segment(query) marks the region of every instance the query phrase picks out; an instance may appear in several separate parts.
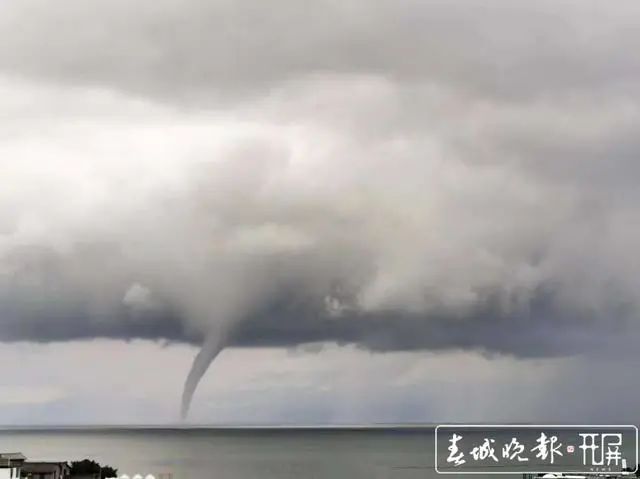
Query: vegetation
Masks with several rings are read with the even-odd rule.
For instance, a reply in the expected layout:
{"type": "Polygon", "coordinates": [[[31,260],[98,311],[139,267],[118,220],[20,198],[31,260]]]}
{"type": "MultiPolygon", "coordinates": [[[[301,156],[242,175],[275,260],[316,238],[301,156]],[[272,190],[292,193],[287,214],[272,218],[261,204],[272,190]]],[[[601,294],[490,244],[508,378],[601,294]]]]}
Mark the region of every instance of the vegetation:
{"type": "Polygon", "coordinates": [[[117,470],[110,466],[100,464],[95,461],[88,459],[83,459],[85,460],[71,462],[70,467],[72,476],[77,475],[86,475],[99,473],[101,479],[117,477],[117,470]]]}
{"type": "MultiPolygon", "coordinates": [[[[640,477],[640,465],[639,463],[635,474],[636,477],[640,477]]],[[[629,467],[622,470],[628,472],[633,471],[633,468],[631,467],[629,467]]]]}

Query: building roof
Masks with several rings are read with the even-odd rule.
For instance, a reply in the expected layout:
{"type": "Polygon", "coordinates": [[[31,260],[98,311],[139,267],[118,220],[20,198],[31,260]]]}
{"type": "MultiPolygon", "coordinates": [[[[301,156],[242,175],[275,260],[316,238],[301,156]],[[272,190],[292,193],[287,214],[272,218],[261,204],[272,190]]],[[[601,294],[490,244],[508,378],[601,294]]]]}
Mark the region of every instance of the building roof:
{"type": "Polygon", "coordinates": [[[7,460],[12,460],[25,461],[27,458],[22,453],[18,452],[10,452],[6,453],[0,453],[0,460],[4,461],[7,460]]]}
{"type": "Polygon", "coordinates": [[[56,471],[65,468],[69,469],[69,465],[65,462],[61,462],[44,461],[40,462],[25,462],[22,467],[23,472],[31,472],[40,473],[56,471]]]}

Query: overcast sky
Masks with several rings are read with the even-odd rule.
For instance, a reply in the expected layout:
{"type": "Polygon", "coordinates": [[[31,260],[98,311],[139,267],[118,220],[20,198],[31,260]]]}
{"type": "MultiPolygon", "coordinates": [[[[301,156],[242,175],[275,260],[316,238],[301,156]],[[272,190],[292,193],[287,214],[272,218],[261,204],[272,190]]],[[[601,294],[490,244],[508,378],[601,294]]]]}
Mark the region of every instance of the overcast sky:
{"type": "Polygon", "coordinates": [[[522,1],[504,0],[338,1],[116,0],[4,0],[0,5],[0,355],[5,371],[0,390],[0,423],[174,422],[201,380],[188,421],[326,423],[437,421],[512,421],[637,422],[639,406],[629,398],[640,393],[634,373],[639,365],[640,205],[640,111],[639,2],[574,0],[522,1]]]}

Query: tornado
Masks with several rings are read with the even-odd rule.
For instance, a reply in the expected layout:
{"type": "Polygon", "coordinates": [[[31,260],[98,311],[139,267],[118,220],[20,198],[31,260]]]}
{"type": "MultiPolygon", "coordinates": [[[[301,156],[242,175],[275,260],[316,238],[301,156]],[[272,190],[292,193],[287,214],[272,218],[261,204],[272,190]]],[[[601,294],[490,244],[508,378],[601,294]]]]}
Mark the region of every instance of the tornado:
{"type": "Polygon", "coordinates": [[[201,379],[204,375],[213,361],[225,346],[224,335],[219,333],[217,334],[210,334],[206,339],[201,349],[195,357],[191,368],[185,382],[182,395],[181,409],[180,414],[183,421],[185,420],[188,414],[194,393],[201,379]]]}

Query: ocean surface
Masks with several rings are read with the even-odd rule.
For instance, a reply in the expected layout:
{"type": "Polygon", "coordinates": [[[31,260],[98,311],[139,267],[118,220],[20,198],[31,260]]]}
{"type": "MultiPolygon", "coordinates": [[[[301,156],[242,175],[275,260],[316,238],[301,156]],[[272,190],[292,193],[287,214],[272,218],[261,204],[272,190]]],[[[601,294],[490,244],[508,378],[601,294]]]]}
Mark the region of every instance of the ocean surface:
{"type": "MultiPolygon", "coordinates": [[[[89,458],[118,469],[118,475],[152,474],[157,479],[267,479],[284,478],[337,479],[341,478],[358,479],[418,479],[455,476],[439,476],[434,469],[434,427],[412,427],[408,428],[275,428],[120,428],[100,429],[96,428],[0,430],[0,452],[22,452],[29,460],[68,461],[89,458]]],[[[465,477],[523,477],[520,475],[475,475],[465,477]]]]}
{"type": "Polygon", "coordinates": [[[21,452],[31,460],[47,460],[62,461],[89,458],[117,468],[119,475],[152,474],[158,479],[162,474],[171,474],[172,479],[259,479],[292,478],[335,479],[340,478],[361,479],[391,478],[406,479],[435,477],[433,428],[399,429],[203,429],[151,429],[5,430],[0,433],[0,452],[21,452]]]}

